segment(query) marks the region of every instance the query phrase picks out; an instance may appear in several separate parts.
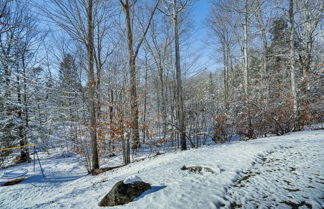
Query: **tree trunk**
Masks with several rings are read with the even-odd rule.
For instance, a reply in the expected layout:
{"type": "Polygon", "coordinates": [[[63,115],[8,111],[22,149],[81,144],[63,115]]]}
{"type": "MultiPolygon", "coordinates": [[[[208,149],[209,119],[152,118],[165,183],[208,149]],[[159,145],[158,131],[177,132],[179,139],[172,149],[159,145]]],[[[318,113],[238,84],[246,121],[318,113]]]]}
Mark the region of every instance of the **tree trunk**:
{"type": "Polygon", "coordinates": [[[298,119],[299,121],[298,114],[298,109],[297,94],[295,76],[295,51],[294,42],[295,40],[294,35],[295,31],[294,26],[294,2],[295,1],[291,0],[289,2],[289,11],[290,31],[290,65],[291,85],[291,90],[293,102],[294,126],[294,128],[300,129],[298,127],[298,119]]]}
{"type": "Polygon", "coordinates": [[[268,89],[269,91],[268,72],[268,67],[267,50],[268,46],[266,34],[266,30],[263,19],[262,20],[261,6],[259,1],[257,1],[258,5],[257,6],[258,8],[256,12],[256,16],[258,23],[259,28],[261,32],[261,37],[263,45],[262,64],[261,82],[262,88],[263,93],[264,91],[264,96],[266,105],[268,105],[269,94],[268,89]]]}
{"type": "MultiPolygon", "coordinates": [[[[5,85],[4,96],[8,101],[11,97],[11,90],[10,85],[11,87],[11,81],[10,76],[11,78],[11,72],[8,64],[6,62],[4,65],[4,69],[5,85]]],[[[7,116],[11,115],[11,112],[9,106],[8,108],[8,104],[6,104],[5,109],[5,113],[7,116]]],[[[7,61],[8,60],[4,61],[7,62],[7,61]]]]}
{"type": "Polygon", "coordinates": [[[305,84],[305,90],[306,90],[305,94],[307,94],[307,93],[310,89],[309,77],[309,73],[311,70],[312,55],[313,45],[313,38],[311,34],[308,34],[307,37],[306,57],[306,63],[304,68],[303,69],[303,76],[305,84]]]}
{"type": "Polygon", "coordinates": [[[148,72],[147,74],[148,68],[147,58],[146,56],[146,61],[145,65],[146,63],[145,70],[145,76],[144,93],[144,105],[143,122],[143,142],[145,145],[146,137],[146,122],[147,106],[147,85],[148,81],[147,83],[148,72]]]}
{"type": "Polygon", "coordinates": [[[90,133],[92,144],[92,169],[99,169],[99,161],[97,143],[97,130],[96,107],[96,94],[95,96],[96,84],[94,74],[94,30],[92,12],[93,14],[93,2],[92,0],[88,0],[87,17],[88,26],[87,43],[88,65],[88,73],[89,85],[88,83],[89,90],[88,97],[90,113],[90,133]]]}
{"type": "MultiPolygon", "coordinates": [[[[166,105],[165,98],[164,87],[163,70],[162,63],[161,63],[159,65],[159,72],[160,86],[161,102],[161,106],[162,120],[163,126],[162,124],[163,130],[163,137],[167,136],[166,135],[166,117],[167,119],[166,110],[166,105]]],[[[160,61],[161,62],[161,59],[160,61]]]]}
{"type": "MultiPolygon", "coordinates": [[[[17,101],[20,107],[19,106],[18,111],[17,113],[18,117],[21,121],[22,122],[23,120],[22,108],[22,98],[20,84],[20,78],[18,70],[17,71],[17,101]]],[[[24,127],[23,123],[21,123],[18,128],[18,133],[20,146],[22,146],[26,145],[25,140],[24,131],[24,127]]],[[[28,148],[24,148],[26,147],[22,148],[21,147],[21,151],[20,162],[25,162],[29,160],[29,155],[28,148]]]]}
{"type": "MultiPolygon", "coordinates": [[[[131,109],[131,132],[130,137],[133,142],[137,148],[138,148],[140,144],[139,137],[138,113],[138,100],[137,95],[136,74],[136,59],[134,55],[133,48],[133,37],[131,25],[130,8],[128,1],[127,2],[124,7],[124,9],[126,20],[126,27],[128,43],[129,66],[130,68],[130,87],[131,109]]],[[[129,149],[128,145],[126,149],[129,149]]],[[[126,153],[130,153],[130,149],[129,151],[126,153]]]]}
{"type": "Polygon", "coordinates": [[[109,107],[109,112],[110,126],[114,128],[110,128],[110,137],[109,144],[110,154],[113,155],[115,151],[114,149],[114,145],[113,142],[114,144],[115,132],[114,134],[115,128],[113,124],[114,122],[114,116],[113,111],[114,113],[114,106],[113,108],[114,102],[114,93],[112,89],[110,91],[110,103],[111,103],[109,107]]]}
{"type": "Polygon", "coordinates": [[[248,61],[249,63],[248,54],[248,0],[245,0],[244,15],[244,22],[243,26],[244,34],[244,63],[243,78],[244,94],[245,100],[245,104],[248,114],[248,132],[247,134],[248,138],[252,138],[253,136],[253,132],[251,115],[250,106],[249,96],[248,75],[249,68],[248,61]]]}
{"type": "MultiPolygon", "coordinates": [[[[26,69],[23,63],[23,91],[24,89],[23,94],[23,103],[24,103],[23,105],[24,109],[23,109],[25,116],[25,122],[24,120],[25,124],[25,129],[28,129],[29,127],[29,116],[28,101],[28,97],[27,80],[27,74],[26,69]]],[[[27,144],[27,137],[26,132],[24,135],[25,139],[24,139],[27,144]]]]}
{"type": "Polygon", "coordinates": [[[184,117],[184,116],[183,93],[182,88],[181,69],[180,64],[180,48],[179,41],[178,22],[177,1],[173,0],[173,21],[174,29],[175,59],[176,80],[177,85],[176,86],[176,93],[177,111],[179,130],[180,134],[181,150],[187,150],[185,130],[184,117]]]}
{"type": "Polygon", "coordinates": [[[228,109],[228,59],[227,48],[225,43],[224,42],[222,47],[223,51],[223,56],[224,72],[224,97],[225,105],[225,109],[228,109]]]}
{"type": "MultiPolygon", "coordinates": [[[[102,116],[103,117],[101,110],[101,71],[103,66],[101,58],[101,50],[102,48],[101,45],[99,38],[100,39],[98,36],[97,40],[97,49],[98,47],[97,54],[96,73],[96,106],[97,104],[96,108],[97,128],[97,139],[99,142],[101,146],[100,146],[104,153],[106,153],[106,149],[105,136],[104,134],[102,125],[100,124],[103,120],[102,116]]],[[[98,35],[99,37],[100,32],[98,26],[98,35]]]]}
{"type": "MultiPolygon", "coordinates": [[[[21,91],[20,82],[20,75],[17,68],[17,96],[18,102],[20,106],[18,112],[18,118],[23,122],[23,104],[21,91]]],[[[19,127],[20,146],[22,146],[27,145],[28,141],[27,143],[26,129],[26,126],[22,125],[24,124],[22,123],[19,127]]],[[[23,162],[30,161],[30,157],[29,152],[27,147],[21,149],[21,162],[23,162]]],[[[25,57],[26,56],[22,55],[22,61],[23,75],[24,75],[26,70],[25,65],[25,57]]],[[[26,78],[23,79],[24,85],[24,86],[28,84],[24,82],[27,82],[26,78]]],[[[27,117],[27,116],[28,115],[24,116],[27,117]]]]}
{"type": "Polygon", "coordinates": [[[244,94],[246,102],[248,101],[248,48],[247,50],[248,44],[248,13],[247,9],[248,5],[247,4],[247,0],[245,0],[244,17],[243,32],[244,30],[244,65],[243,76],[243,80],[244,94]]]}

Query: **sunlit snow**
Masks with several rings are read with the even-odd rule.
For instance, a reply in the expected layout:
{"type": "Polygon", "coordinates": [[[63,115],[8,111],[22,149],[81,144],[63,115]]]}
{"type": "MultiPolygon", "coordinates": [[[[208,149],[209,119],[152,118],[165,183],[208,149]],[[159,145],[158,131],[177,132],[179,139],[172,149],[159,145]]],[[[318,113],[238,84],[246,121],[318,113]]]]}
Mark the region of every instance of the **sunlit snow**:
{"type": "MultiPolygon", "coordinates": [[[[87,171],[75,156],[65,157],[58,151],[53,152],[49,155],[41,153],[42,164],[45,169],[46,178],[42,177],[38,168],[34,174],[32,163],[5,169],[0,171],[0,177],[11,170],[27,169],[29,178],[17,185],[6,187],[0,187],[0,208],[99,208],[98,204],[102,197],[106,195],[116,182],[123,180],[127,183],[140,179],[151,184],[153,188],[132,202],[123,206],[118,206],[113,208],[146,208],[150,209],[181,208],[185,209],[192,208],[230,208],[236,205],[245,208],[266,207],[281,208],[291,208],[290,204],[294,203],[306,207],[310,205],[314,208],[324,208],[323,196],[324,192],[324,130],[319,131],[307,131],[276,137],[263,138],[245,142],[241,141],[219,145],[213,145],[181,152],[179,151],[156,156],[95,176],[87,175],[87,171]],[[183,165],[207,167],[217,172],[211,173],[194,174],[180,169],[183,165]]],[[[114,164],[121,159],[117,157],[110,159],[108,165],[114,164]]],[[[136,158],[143,157],[139,153],[136,158]]]]}

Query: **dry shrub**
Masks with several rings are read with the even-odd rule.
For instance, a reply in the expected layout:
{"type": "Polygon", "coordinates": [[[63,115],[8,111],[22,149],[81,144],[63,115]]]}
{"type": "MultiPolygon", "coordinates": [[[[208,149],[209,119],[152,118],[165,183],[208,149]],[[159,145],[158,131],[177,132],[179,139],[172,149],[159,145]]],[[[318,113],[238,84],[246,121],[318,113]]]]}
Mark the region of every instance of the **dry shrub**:
{"type": "Polygon", "coordinates": [[[229,136],[228,129],[231,125],[228,121],[227,117],[224,115],[218,115],[214,117],[214,134],[212,138],[213,141],[217,143],[222,143],[227,141],[229,136]]]}

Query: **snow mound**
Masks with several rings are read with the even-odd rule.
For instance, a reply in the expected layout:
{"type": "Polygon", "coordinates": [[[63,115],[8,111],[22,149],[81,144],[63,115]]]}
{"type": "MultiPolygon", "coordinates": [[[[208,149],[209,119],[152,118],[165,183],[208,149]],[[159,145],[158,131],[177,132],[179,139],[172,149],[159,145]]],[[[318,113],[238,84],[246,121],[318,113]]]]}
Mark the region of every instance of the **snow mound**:
{"type": "Polygon", "coordinates": [[[131,184],[137,181],[141,181],[143,180],[139,177],[135,175],[133,175],[128,177],[122,182],[125,184],[131,184]]]}

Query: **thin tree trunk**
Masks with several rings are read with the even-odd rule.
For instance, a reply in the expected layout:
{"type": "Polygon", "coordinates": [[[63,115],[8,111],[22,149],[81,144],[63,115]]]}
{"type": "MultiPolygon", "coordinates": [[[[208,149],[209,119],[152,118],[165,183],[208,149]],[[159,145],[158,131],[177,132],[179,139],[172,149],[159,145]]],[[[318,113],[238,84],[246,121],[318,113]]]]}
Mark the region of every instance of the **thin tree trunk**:
{"type": "MultiPolygon", "coordinates": [[[[126,29],[128,45],[129,64],[130,72],[130,95],[131,103],[130,101],[131,107],[131,132],[130,137],[133,142],[132,149],[137,150],[140,145],[139,129],[139,125],[138,118],[139,120],[138,100],[137,94],[136,75],[136,58],[138,54],[140,47],[144,40],[149,28],[156,10],[159,4],[159,0],[156,3],[154,8],[151,13],[147,24],[145,28],[142,36],[134,50],[133,47],[133,33],[131,23],[132,25],[130,10],[132,6],[133,8],[136,1],[134,1],[130,4],[129,0],[124,1],[120,0],[123,10],[125,14],[126,29]]],[[[130,154],[130,149],[126,151],[130,154]]]]}
{"type": "MultiPolygon", "coordinates": [[[[17,74],[17,83],[18,81],[17,87],[18,87],[17,91],[18,95],[17,94],[18,102],[20,105],[18,113],[18,118],[22,120],[20,121],[23,122],[23,104],[21,91],[20,84],[20,76],[18,71],[17,74]]],[[[21,124],[19,127],[20,146],[28,145],[27,144],[26,127],[28,127],[21,124]]],[[[29,153],[28,148],[22,148],[21,153],[21,162],[30,161],[30,157],[29,153]]],[[[22,55],[22,63],[23,73],[24,75],[26,70],[25,63],[25,57],[26,56],[22,55]]],[[[25,77],[23,80],[24,84],[24,88],[26,84],[27,86],[27,81],[25,77]]],[[[25,117],[28,119],[28,113],[25,117]]],[[[28,125],[28,122],[27,124],[24,125],[28,125]]]]}
{"type": "Polygon", "coordinates": [[[143,142],[145,145],[146,137],[146,121],[147,105],[147,80],[148,72],[147,74],[148,68],[147,58],[146,56],[146,61],[145,65],[146,63],[145,70],[145,76],[144,93],[144,108],[143,123],[144,123],[143,126],[143,142]]]}
{"type": "MultiPolygon", "coordinates": [[[[29,116],[28,101],[28,97],[27,80],[27,74],[26,69],[23,65],[23,90],[24,88],[23,95],[23,102],[25,118],[25,129],[28,129],[29,127],[29,116]]],[[[27,135],[25,132],[25,140],[27,143],[27,135]]]]}
{"type": "MultiPolygon", "coordinates": [[[[114,127],[113,123],[114,121],[114,115],[113,113],[114,109],[113,104],[114,106],[114,93],[112,89],[110,91],[110,103],[111,103],[109,107],[110,125],[114,127]]],[[[110,137],[109,144],[110,154],[113,155],[115,150],[114,149],[113,141],[114,141],[115,136],[114,129],[112,130],[110,130],[110,137]]]]}
{"type": "Polygon", "coordinates": [[[228,59],[227,48],[223,42],[223,56],[224,72],[224,97],[225,105],[225,109],[228,109],[228,59]]]}
{"type": "Polygon", "coordinates": [[[251,117],[250,104],[249,97],[249,93],[248,78],[249,80],[248,74],[249,68],[248,61],[249,63],[248,54],[248,0],[245,0],[244,13],[244,22],[243,26],[244,34],[244,67],[243,76],[244,82],[243,80],[244,87],[245,105],[247,109],[248,115],[248,132],[247,134],[248,138],[252,138],[253,136],[252,121],[251,117]]]}
{"type": "MultiPolygon", "coordinates": [[[[162,64],[160,63],[159,66],[159,72],[160,86],[161,102],[161,108],[163,128],[163,137],[167,136],[166,135],[166,117],[167,119],[166,110],[166,105],[165,98],[164,87],[163,70],[162,64]]],[[[161,62],[161,60],[159,61],[161,62]]]]}
{"type": "Polygon", "coordinates": [[[180,48],[179,41],[178,22],[177,5],[177,1],[173,0],[173,15],[174,33],[175,53],[175,59],[176,79],[177,84],[176,87],[176,91],[177,111],[178,119],[180,136],[181,148],[181,150],[185,150],[187,149],[185,132],[184,115],[183,95],[182,86],[181,72],[180,59],[180,48]]]}
{"type": "Polygon", "coordinates": [[[228,108],[229,90],[229,76],[230,62],[229,64],[230,50],[228,44],[226,44],[226,88],[227,108],[228,108]]]}
{"type": "Polygon", "coordinates": [[[117,107],[119,107],[120,120],[119,123],[121,130],[122,145],[123,151],[123,161],[125,165],[129,164],[130,162],[130,152],[129,139],[129,135],[125,129],[125,124],[124,126],[125,118],[125,112],[126,106],[125,102],[123,102],[121,101],[125,101],[126,89],[126,73],[124,70],[123,75],[123,85],[122,90],[119,96],[119,101],[120,101],[123,103],[117,107]]]}
{"type": "Polygon", "coordinates": [[[248,48],[247,50],[248,44],[248,13],[247,9],[248,5],[247,4],[247,0],[245,0],[244,17],[243,31],[244,33],[244,62],[243,79],[243,84],[244,88],[245,100],[248,101],[248,48]]]}
{"type": "Polygon", "coordinates": [[[306,57],[306,61],[305,68],[303,68],[303,76],[305,84],[305,90],[306,90],[305,94],[309,91],[310,87],[309,78],[309,73],[311,70],[312,55],[313,45],[313,39],[311,34],[308,34],[307,38],[306,57]]]}
{"type": "Polygon", "coordinates": [[[262,17],[261,10],[261,6],[259,1],[257,1],[258,5],[257,6],[258,8],[256,12],[256,20],[257,18],[259,28],[261,32],[261,37],[263,45],[263,50],[262,59],[263,61],[262,66],[261,81],[262,89],[264,93],[264,97],[266,101],[265,100],[266,105],[268,104],[269,94],[268,89],[269,91],[268,72],[268,68],[267,51],[268,45],[267,41],[266,32],[265,26],[262,17]]]}
{"type": "MultiPolygon", "coordinates": [[[[8,101],[11,97],[11,91],[10,84],[11,86],[11,81],[10,76],[11,78],[11,72],[8,64],[6,63],[4,63],[4,71],[5,83],[4,98],[8,99],[8,101]]],[[[9,107],[7,106],[9,105],[6,105],[5,110],[5,114],[6,116],[10,116],[12,114],[9,107]]],[[[4,61],[7,62],[7,61],[8,60],[4,61]]]]}
{"type": "MultiPolygon", "coordinates": [[[[22,106],[22,98],[20,84],[20,76],[17,68],[17,101],[20,107],[19,106],[18,113],[18,117],[21,121],[22,123],[23,119],[22,106]]],[[[22,146],[26,145],[25,141],[24,130],[24,125],[22,124],[20,124],[18,128],[18,133],[20,146],[22,146]]],[[[21,151],[20,162],[25,162],[29,160],[29,153],[27,148],[21,148],[21,151]]]]}
{"type": "Polygon", "coordinates": [[[98,30],[97,47],[98,48],[97,53],[96,73],[96,96],[97,102],[96,100],[97,107],[96,111],[97,125],[97,132],[98,140],[104,153],[106,153],[105,135],[103,133],[103,127],[101,127],[100,122],[103,121],[103,116],[101,110],[101,96],[100,98],[101,92],[101,71],[103,66],[101,56],[101,49],[102,49],[99,36],[100,32],[100,28],[98,26],[98,30]]]}
{"type": "Polygon", "coordinates": [[[298,129],[298,119],[299,121],[298,114],[298,109],[297,94],[295,76],[295,51],[294,42],[295,40],[294,35],[295,31],[294,26],[294,2],[295,1],[291,0],[289,2],[289,11],[290,31],[290,66],[291,86],[291,90],[293,102],[294,125],[296,127],[293,127],[298,129]]]}

